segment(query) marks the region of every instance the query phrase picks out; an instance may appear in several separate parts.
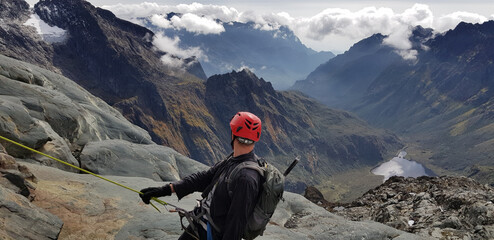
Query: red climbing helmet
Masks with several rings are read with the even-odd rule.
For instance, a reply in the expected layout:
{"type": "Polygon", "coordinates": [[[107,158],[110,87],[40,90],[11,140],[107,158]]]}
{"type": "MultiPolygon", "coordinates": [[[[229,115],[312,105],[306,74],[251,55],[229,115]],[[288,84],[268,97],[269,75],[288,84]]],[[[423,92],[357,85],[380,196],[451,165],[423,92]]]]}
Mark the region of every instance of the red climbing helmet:
{"type": "Polygon", "coordinates": [[[230,126],[232,133],[234,136],[251,140],[255,142],[259,141],[261,133],[261,120],[255,115],[249,112],[239,112],[235,114],[230,122],[230,126]]]}

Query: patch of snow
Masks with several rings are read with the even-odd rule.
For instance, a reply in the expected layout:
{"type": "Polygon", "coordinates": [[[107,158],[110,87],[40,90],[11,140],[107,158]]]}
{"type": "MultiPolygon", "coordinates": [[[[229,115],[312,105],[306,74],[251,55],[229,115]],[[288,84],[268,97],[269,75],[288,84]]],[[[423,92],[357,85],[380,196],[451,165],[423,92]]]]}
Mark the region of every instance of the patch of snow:
{"type": "Polygon", "coordinates": [[[338,206],[338,207],[333,208],[333,210],[338,211],[342,211],[346,208],[342,206],[338,206]]]}
{"type": "Polygon", "coordinates": [[[42,20],[38,15],[34,13],[35,14],[31,14],[31,16],[23,25],[27,26],[31,26],[35,28],[37,32],[41,37],[44,40],[50,43],[63,42],[67,37],[67,31],[58,27],[54,26],[51,26],[47,23],[42,20]]]}
{"type": "Polygon", "coordinates": [[[408,153],[404,151],[400,151],[397,157],[400,158],[404,158],[407,154],[408,153]]]}
{"type": "Polygon", "coordinates": [[[425,169],[422,164],[402,158],[408,154],[404,151],[401,151],[398,155],[398,157],[395,157],[389,161],[382,164],[378,167],[372,170],[372,173],[376,175],[382,175],[385,177],[384,182],[392,176],[415,177],[423,176],[427,176],[425,169]]]}

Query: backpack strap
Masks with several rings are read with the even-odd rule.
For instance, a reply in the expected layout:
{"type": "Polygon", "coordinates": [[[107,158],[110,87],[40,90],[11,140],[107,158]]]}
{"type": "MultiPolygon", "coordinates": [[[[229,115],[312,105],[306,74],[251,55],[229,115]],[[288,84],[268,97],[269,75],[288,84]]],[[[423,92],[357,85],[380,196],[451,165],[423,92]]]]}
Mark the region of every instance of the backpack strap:
{"type": "MultiPolygon", "coordinates": [[[[260,175],[263,179],[265,177],[264,170],[265,165],[260,165],[261,163],[260,159],[256,156],[255,155],[257,162],[251,161],[246,161],[241,163],[236,166],[225,180],[225,181],[227,185],[227,190],[230,197],[232,197],[233,193],[233,192],[230,187],[231,184],[240,170],[247,168],[250,169],[256,170],[260,175]]],[[[266,164],[265,161],[264,164],[266,164]]]]}

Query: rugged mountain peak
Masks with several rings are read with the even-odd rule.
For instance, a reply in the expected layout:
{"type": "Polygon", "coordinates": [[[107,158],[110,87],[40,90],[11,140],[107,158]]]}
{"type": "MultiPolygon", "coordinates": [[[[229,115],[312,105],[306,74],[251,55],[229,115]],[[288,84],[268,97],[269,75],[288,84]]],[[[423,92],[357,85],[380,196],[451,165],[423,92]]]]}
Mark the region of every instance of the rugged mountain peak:
{"type": "Polygon", "coordinates": [[[149,34],[148,38],[154,35],[150,30],[140,26],[118,18],[112,13],[110,11],[95,7],[88,2],[83,0],[42,0],[36,4],[35,3],[34,11],[46,22],[67,30],[71,30],[71,34],[95,34],[99,32],[103,33],[101,29],[105,27],[99,20],[99,17],[107,21],[116,30],[115,28],[119,28],[125,31],[131,32],[142,38],[149,34]]]}
{"type": "Polygon", "coordinates": [[[386,36],[379,33],[377,33],[354,44],[347,52],[347,53],[358,52],[366,52],[371,51],[377,48],[380,48],[384,39],[386,38],[386,36]]]}
{"type": "Polygon", "coordinates": [[[253,72],[246,68],[238,72],[234,71],[227,74],[219,75],[215,75],[211,77],[207,80],[206,85],[207,92],[213,91],[217,92],[220,91],[224,93],[223,97],[224,96],[233,99],[239,96],[244,96],[253,93],[259,95],[263,95],[270,94],[275,95],[276,93],[271,83],[266,81],[262,78],[258,78],[253,72]]]}
{"type": "Polygon", "coordinates": [[[412,49],[414,49],[418,51],[422,51],[426,48],[424,48],[424,43],[426,42],[434,36],[433,29],[431,28],[423,28],[422,26],[418,25],[412,31],[412,33],[409,39],[412,44],[412,49]]]}

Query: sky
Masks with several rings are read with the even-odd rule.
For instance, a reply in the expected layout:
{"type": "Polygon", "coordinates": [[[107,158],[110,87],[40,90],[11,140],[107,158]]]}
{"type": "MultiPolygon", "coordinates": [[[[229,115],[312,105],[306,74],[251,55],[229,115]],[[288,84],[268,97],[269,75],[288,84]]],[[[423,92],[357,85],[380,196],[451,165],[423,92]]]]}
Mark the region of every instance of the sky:
{"type": "MultiPolygon", "coordinates": [[[[494,3],[490,0],[459,0],[395,1],[338,0],[334,1],[320,0],[247,0],[218,0],[214,1],[164,0],[88,0],[91,4],[113,11],[118,17],[136,22],[135,17],[154,17],[152,23],[163,28],[182,28],[198,34],[220,34],[224,29],[213,20],[219,19],[226,23],[230,21],[238,21],[242,22],[255,21],[260,29],[272,30],[284,25],[289,27],[305,45],[318,51],[331,51],[338,54],[344,52],[355,43],[376,33],[381,33],[389,36],[385,42],[399,50],[404,58],[414,58],[414,53],[409,51],[411,46],[407,39],[411,32],[411,27],[418,25],[433,28],[437,34],[453,28],[461,21],[476,23],[481,23],[488,20],[494,20],[494,3]],[[182,12],[186,15],[169,22],[159,16],[170,11],[182,12]]],[[[38,0],[26,0],[32,5],[38,0]]],[[[180,39],[165,39],[176,43],[180,39]]]]}

